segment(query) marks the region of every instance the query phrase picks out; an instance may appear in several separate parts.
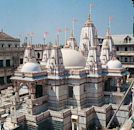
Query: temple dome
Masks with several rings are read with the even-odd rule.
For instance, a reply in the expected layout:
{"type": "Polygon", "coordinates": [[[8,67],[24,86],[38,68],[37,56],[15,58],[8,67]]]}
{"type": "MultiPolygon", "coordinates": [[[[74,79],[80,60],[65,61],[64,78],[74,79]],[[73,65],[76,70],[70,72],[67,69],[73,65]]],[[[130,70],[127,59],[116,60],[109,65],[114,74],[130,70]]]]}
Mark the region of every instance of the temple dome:
{"type": "Polygon", "coordinates": [[[75,50],[67,48],[63,48],[65,49],[61,49],[62,54],[63,58],[63,63],[65,67],[85,67],[86,61],[83,55],[79,52],[75,50]]]}
{"type": "Polygon", "coordinates": [[[107,64],[108,69],[122,69],[122,65],[120,61],[116,59],[114,60],[110,60],[107,64]]]}
{"type": "Polygon", "coordinates": [[[28,62],[26,63],[22,66],[21,72],[41,72],[41,68],[39,64],[38,63],[28,62]]]}

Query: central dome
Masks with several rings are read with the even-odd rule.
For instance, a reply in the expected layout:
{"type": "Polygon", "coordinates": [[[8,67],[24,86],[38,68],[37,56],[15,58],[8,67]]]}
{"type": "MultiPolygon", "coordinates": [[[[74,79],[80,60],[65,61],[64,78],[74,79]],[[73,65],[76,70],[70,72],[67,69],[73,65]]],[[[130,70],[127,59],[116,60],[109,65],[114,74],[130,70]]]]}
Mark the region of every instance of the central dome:
{"type": "Polygon", "coordinates": [[[65,67],[85,67],[86,61],[83,55],[79,52],[75,50],[67,48],[65,48],[61,49],[61,50],[63,58],[63,63],[65,67]]]}
{"type": "Polygon", "coordinates": [[[122,65],[120,61],[116,59],[117,60],[110,60],[107,64],[108,69],[122,69],[122,65]]]}
{"type": "Polygon", "coordinates": [[[41,72],[41,68],[39,64],[37,63],[28,62],[24,64],[21,70],[21,72],[41,72]]]}

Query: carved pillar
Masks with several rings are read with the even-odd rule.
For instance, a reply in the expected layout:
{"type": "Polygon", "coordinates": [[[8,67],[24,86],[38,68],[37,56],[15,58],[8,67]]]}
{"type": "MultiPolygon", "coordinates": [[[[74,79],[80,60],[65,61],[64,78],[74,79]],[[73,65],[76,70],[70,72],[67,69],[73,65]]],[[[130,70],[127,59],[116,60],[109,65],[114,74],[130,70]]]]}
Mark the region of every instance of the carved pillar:
{"type": "Polygon", "coordinates": [[[121,84],[121,80],[122,79],[118,78],[116,80],[117,84],[116,82],[117,89],[117,93],[118,92],[122,91],[120,89],[121,84]]]}
{"type": "Polygon", "coordinates": [[[36,98],[35,94],[36,92],[35,88],[37,86],[33,83],[29,83],[29,92],[31,99],[35,99],[36,98]]]}
{"type": "Polygon", "coordinates": [[[13,86],[14,84],[14,89],[16,101],[18,104],[20,102],[19,91],[19,82],[15,81],[14,80],[13,86]]]}

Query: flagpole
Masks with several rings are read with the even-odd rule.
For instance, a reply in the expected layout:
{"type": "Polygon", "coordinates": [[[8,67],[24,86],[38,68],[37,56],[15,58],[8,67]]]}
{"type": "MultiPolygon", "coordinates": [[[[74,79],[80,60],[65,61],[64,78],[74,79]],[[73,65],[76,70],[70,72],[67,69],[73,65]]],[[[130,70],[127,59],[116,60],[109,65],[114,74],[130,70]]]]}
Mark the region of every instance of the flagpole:
{"type": "Polygon", "coordinates": [[[47,44],[46,41],[47,40],[48,32],[44,32],[43,38],[44,44],[47,44]]]}
{"type": "Polygon", "coordinates": [[[108,30],[110,34],[111,32],[111,24],[112,16],[109,16],[108,25],[108,30]]]}
{"type": "Polygon", "coordinates": [[[73,34],[74,36],[74,27],[75,29],[74,25],[75,27],[74,22],[75,22],[74,19],[74,17],[72,23],[73,34]]]}
{"type": "Polygon", "coordinates": [[[109,17],[108,26],[109,30],[111,30],[111,24],[110,15],[109,17]]]}
{"type": "Polygon", "coordinates": [[[30,36],[30,41],[32,45],[32,36],[30,36]]]}
{"type": "Polygon", "coordinates": [[[46,44],[46,41],[45,37],[43,38],[44,44],[46,44]]]}
{"type": "Polygon", "coordinates": [[[62,31],[59,27],[57,30],[57,44],[60,45],[60,32],[62,32],[62,31]]]}
{"type": "Polygon", "coordinates": [[[92,4],[88,5],[91,7],[88,8],[90,8],[89,12],[90,10],[89,14],[90,12],[90,16],[91,18],[92,8],[92,4]]]}
{"type": "Polygon", "coordinates": [[[65,45],[66,43],[66,34],[67,36],[66,29],[66,24],[65,27],[64,33],[65,39],[65,45]]]}
{"type": "Polygon", "coordinates": [[[59,47],[59,40],[60,42],[59,37],[59,33],[57,33],[57,44],[59,47]]]}

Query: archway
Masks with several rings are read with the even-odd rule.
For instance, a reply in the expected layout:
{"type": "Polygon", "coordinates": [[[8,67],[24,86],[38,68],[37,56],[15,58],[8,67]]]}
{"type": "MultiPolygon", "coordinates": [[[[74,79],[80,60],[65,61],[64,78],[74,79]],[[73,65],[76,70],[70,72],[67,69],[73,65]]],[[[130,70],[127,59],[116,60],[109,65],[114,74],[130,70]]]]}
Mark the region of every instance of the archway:
{"type": "Polygon", "coordinates": [[[22,96],[28,95],[29,93],[28,86],[24,84],[21,86],[20,85],[19,94],[20,98],[22,96]]]}

